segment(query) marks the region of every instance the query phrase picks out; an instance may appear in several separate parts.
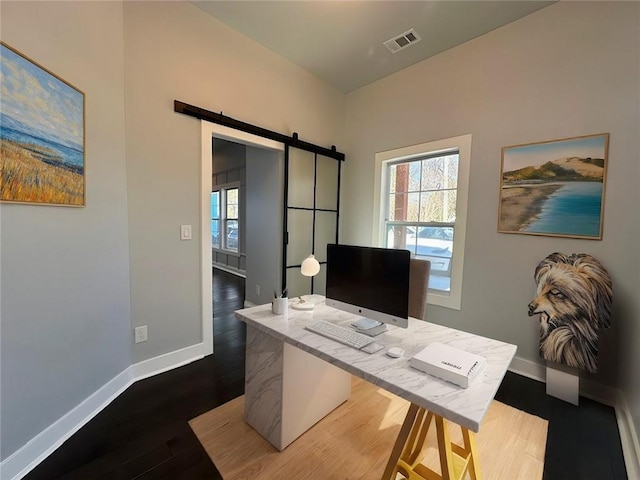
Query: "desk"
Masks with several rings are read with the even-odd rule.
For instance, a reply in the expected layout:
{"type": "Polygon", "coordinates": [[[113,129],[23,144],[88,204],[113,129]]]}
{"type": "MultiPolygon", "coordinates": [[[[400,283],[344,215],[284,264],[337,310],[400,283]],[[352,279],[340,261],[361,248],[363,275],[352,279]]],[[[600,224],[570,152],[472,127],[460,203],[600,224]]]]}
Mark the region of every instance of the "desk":
{"type": "Polygon", "coordinates": [[[274,315],[269,304],[236,311],[237,318],[247,324],[245,390],[245,420],[280,451],[333,409],[349,398],[351,373],[435,414],[470,430],[477,432],[516,351],[517,346],[411,318],[407,329],[393,327],[375,338],[376,342],[384,345],[385,349],[373,354],[368,354],[305,330],[303,326],[320,319],[347,326],[360,317],[328,307],[321,300],[312,311],[295,311],[290,308],[287,315],[274,315]],[[410,367],[408,359],[434,340],[486,357],[486,369],[469,388],[463,389],[410,367]],[[404,356],[394,359],[385,354],[386,349],[395,346],[405,350],[404,356]]]}

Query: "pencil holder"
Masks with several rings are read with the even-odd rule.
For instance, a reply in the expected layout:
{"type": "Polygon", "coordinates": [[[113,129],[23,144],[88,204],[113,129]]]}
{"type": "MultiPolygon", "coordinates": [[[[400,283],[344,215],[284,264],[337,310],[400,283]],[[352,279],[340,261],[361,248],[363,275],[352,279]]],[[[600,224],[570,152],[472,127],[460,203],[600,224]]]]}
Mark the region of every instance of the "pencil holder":
{"type": "Polygon", "coordinates": [[[277,297],[272,300],[272,311],[274,314],[281,315],[286,314],[288,309],[288,297],[277,297]]]}

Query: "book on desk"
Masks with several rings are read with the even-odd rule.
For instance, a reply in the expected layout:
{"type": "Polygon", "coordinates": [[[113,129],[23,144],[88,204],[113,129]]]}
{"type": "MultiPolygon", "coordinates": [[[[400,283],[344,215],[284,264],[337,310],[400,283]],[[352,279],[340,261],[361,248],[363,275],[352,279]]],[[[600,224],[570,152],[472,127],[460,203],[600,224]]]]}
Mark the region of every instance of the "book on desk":
{"type": "Polygon", "coordinates": [[[484,357],[447,345],[437,342],[433,342],[419,352],[410,359],[410,366],[424,372],[435,376],[464,388],[467,388],[482,372],[486,365],[486,360],[484,357]]]}

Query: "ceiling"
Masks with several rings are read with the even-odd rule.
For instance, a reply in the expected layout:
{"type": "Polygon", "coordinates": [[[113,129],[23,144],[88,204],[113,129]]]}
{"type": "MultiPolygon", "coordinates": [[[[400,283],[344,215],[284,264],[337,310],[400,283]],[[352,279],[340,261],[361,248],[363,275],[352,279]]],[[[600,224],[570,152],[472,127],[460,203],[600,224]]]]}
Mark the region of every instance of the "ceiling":
{"type": "Polygon", "coordinates": [[[550,1],[483,1],[428,0],[416,1],[331,1],[327,0],[307,1],[191,1],[195,5],[229,26],[329,83],[342,92],[347,93],[446,50],[463,43],[554,3],[550,1]],[[392,54],[382,43],[406,32],[412,27],[422,40],[392,54]]]}

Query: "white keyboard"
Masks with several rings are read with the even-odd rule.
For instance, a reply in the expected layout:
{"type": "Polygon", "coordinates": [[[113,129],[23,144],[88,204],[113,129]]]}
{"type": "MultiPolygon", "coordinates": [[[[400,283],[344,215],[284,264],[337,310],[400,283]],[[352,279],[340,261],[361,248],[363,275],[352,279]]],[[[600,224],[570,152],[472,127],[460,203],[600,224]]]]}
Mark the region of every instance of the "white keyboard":
{"type": "Polygon", "coordinates": [[[350,328],[337,325],[326,321],[318,320],[309,325],[305,326],[306,329],[313,332],[336,341],[357,349],[360,349],[374,342],[374,339],[366,335],[356,332],[350,328]]]}

